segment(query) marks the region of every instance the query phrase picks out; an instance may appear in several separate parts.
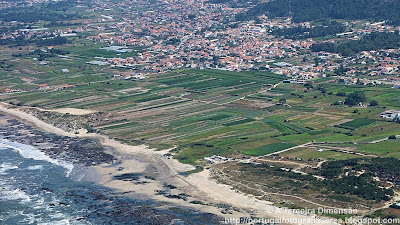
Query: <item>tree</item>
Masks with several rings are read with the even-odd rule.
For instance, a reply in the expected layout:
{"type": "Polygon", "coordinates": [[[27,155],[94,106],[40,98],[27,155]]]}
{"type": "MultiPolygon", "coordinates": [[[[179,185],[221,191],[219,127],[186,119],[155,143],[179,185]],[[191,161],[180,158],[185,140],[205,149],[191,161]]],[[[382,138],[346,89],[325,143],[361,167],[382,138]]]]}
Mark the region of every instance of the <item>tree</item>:
{"type": "Polygon", "coordinates": [[[350,106],[354,106],[358,104],[359,103],[354,100],[355,99],[349,98],[347,98],[344,103],[345,104],[350,106]]]}
{"type": "Polygon", "coordinates": [[[350,70],[351,69],[345,68],[343,68],[345,67],[341,64],[339,68],[334,71],[335,74],[338,75],[342,75],[346,73],[346,72],[350,70]]]}
{"type": "Polygon", "coordinates": [[[397,138],[395,135],[391,135],[387,138],[392,140],[394,139],[398,139],[397,138]]]}
{"type": "Polygon", "coordinates": [[[378,101],[374,100],[372,100],[369,105],[370,106],[378,106],[379,105],[378,101]]]}
{"type": "Polygon", "coordinates": [[[279,100],[279,103],[284,104],[286,103],[286,99],[284,98],[283,98],[279,100]]]}
{"type": "Polygon", "coordinates": [[[349,94],[347,98],[344,103],[347,105],[352,106],[359,105],[357,104],[363,103],[367,100],[366,95],[362,92],[356,92],[349,94]]]}
{"type": "Polygon", "coordinates": [[[303,85],[308,89],[306,90],[309,90],[313,88],[313,85],[310,83],[307,83],[303,85]]]}

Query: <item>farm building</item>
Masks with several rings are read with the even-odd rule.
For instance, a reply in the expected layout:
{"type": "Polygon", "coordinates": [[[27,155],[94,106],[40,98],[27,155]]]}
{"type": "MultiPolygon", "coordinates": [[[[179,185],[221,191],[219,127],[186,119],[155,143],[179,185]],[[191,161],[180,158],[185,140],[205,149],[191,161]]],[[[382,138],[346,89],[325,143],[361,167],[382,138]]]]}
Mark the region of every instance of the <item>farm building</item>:
{"type": "Polygon", "coordinates": [[[386,111],[380,114],[381,119],[382,118],[389,119],[400,119],[400,111],[392,110],[388,110],[390,111],[386,111]]]}
{"type": "Polygon", "coordinates": [[[210,157],[205,157],[204,160],[211,164],[225,162],[230,160],[228,158],[217,155],[214,155],[210,157]]]}

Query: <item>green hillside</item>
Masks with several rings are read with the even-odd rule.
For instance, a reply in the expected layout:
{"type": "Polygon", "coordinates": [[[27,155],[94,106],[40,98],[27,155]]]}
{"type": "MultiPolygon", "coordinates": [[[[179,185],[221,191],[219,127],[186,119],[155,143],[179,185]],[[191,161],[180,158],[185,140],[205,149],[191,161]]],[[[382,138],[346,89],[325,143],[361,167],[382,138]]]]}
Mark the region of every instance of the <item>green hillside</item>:
{"type": "Polygon", "coordinates": [[[250,20],[262,15],[267,15],[270,17],[279,17],[292,16],[295,22],[309,21],[327,18],[338,19],[372,19],[377,21],[384,20],[388,20],[395,24],[400,24],[400,15],[398,12],[400,9],[400,1],[392,0],[381,1],[379,0],[301,0],[275,0],[268,2],[258,4],[245,13],[237,15],[237,20],[250,20]]]}

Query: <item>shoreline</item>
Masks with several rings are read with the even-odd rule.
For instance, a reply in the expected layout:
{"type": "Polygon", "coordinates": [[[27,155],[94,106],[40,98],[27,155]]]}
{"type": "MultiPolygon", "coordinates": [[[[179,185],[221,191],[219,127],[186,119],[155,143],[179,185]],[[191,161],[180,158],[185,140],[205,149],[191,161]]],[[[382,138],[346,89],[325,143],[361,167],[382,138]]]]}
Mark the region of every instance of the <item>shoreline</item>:
{"type": "MultiPolygon", "coordinates": [[[[164,156],[165,151],[156,151],[144,145],[136,146],[127,145],[99,134],[76,134],[67,132],[53,126],[29,114],[17,109],[10,109],[6,103],[0,103],[0,112],[11,117],[17,118],[24,123],[30,124],[38,129],[46,132],[69,137],[93,139],[98,140],[101,145],[108,147],[111,152],[110,154],[117,159],[118,163],[113,163],[101,164],[88,167],[85,174],[84,180],[88,179],[100,185],[114,189],[127,196],[142,196],[154,200],[197,210],[213,214],[221,217],[236,218],[242,217],[279,218],[303,220],[309,220],[315,217],[309,215],[301,215],[282,211],[270,202],[258,200],[251,196],[245,195],[236,191],[232,190],[230,186],[218,183],[210,178],[209,170],[205,170],[199,173],[192,174],[186,177],[178,173],[188,171],[194,168],[193,166],[181,163],[175,159],[164,156]],[[127,175],[125,174],[137,175],[141,175],[140,179],[134,179],[129,182],[114,177],[127,175]],[[184,194],[189,195],[182,197],[186,200],[175,198],[184,194]],[[193,204],[194,201],[200,202],[204,204],[193,204]],[[220,207],[221,204],[226,204],[225,208],[220,207]],[[167,194],[159,194],[166,190],[167,194]],[[167,188],[173,186],[175,188],[167,188]]],[[[322,224],[321,222],[307,224],[322,224]]]]}

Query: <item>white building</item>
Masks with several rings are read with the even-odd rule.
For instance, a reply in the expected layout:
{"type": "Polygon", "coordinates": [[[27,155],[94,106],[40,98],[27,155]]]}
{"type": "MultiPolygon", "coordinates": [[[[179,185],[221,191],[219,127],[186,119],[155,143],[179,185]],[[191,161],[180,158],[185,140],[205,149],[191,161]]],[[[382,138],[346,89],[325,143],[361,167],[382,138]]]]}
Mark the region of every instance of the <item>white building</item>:
{"type": "Polygon", "coordinates": [[[389,111],[384,112],[380,114],[380,117],[386,119],[400,119],[400,111],[393,110],[389,110],[389,111]]]}

